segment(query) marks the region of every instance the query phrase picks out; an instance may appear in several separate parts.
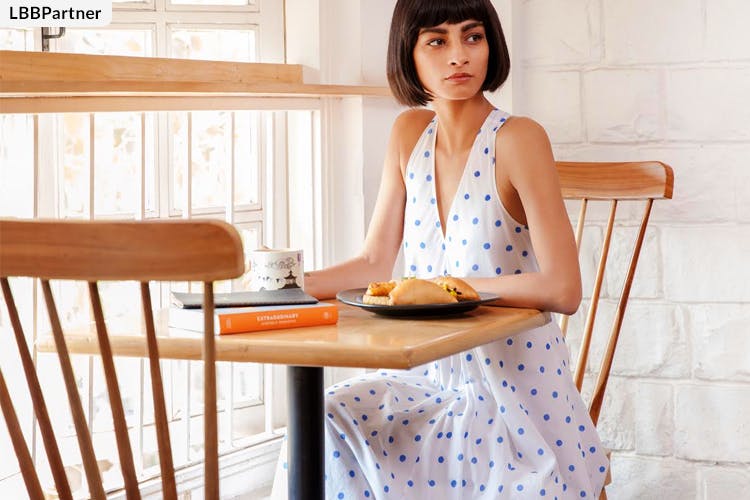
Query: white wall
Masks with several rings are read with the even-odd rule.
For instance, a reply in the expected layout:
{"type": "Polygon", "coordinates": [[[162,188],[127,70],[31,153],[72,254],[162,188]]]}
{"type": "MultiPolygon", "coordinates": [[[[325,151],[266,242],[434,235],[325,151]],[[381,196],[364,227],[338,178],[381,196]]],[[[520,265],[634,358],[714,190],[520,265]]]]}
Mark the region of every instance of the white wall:
{"type": "MultiPolygon", "coordinates": [[[[750,296],[750,34],[750,3],[743,0],[531,0],[514,4],[515,112],[536,118],[547,128],[558,160],[661,160],[673,166],[675,174],[674,200],[655,203],[650,230],[636,277],[601,425],[606,444],[615,450],[609,499],[679,498],[718,499],[747,498],[750,482],[750,296]]],[[[601,218],[599,228],[591,231],[584,253],[593,251],[601,237],[601,218]]],[[[604,295],[611,297],[618,289],[608,281],[604,295]]],[[[637,223],[635,213],[627,208],[629,228],[637,223]]],[[[584,269],[590,269],[590,259],[584,258],[584,269]]]]}

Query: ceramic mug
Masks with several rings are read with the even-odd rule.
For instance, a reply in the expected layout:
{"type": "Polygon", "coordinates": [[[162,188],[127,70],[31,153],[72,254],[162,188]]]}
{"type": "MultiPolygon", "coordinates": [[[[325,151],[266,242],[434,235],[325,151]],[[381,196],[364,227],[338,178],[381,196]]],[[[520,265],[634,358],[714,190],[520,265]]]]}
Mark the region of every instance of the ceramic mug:
{"type": "Polygon", "coordinates": [[[278,249],[262,248],[249,252],[249,291],[274,290],[297,288],[303,288],[304,281],[303,251],[299,249],[278,249]]]}

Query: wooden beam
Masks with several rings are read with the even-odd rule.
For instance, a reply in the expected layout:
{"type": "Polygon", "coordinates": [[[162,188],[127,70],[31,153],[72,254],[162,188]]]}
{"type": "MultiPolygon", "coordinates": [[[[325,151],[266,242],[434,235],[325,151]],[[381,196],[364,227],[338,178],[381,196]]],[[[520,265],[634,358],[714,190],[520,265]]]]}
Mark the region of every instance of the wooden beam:
{"type": "Polygon", "coordinates": [[[152,92],[215,92],[218,88],[222,92],[243,92],[255,84],[302,84],[302,65],[297,65],[214,61],[161,58],[13,51],[0,51],[0,90],[3,94],[23,93],[152,92]]]}
{"type": "Polygon", "coordinates": [[[269,109],[282,103],[278,98],[315,99],[325,97],[370,96],[391,97],[388,87],[351,85],[307,84],[302,82],[302,67],[298,65],[252,63],[75,54],[8,51],[0,51],[0,113],[33,113],[127,111],[150,111],[226,109],[269,109]]]}

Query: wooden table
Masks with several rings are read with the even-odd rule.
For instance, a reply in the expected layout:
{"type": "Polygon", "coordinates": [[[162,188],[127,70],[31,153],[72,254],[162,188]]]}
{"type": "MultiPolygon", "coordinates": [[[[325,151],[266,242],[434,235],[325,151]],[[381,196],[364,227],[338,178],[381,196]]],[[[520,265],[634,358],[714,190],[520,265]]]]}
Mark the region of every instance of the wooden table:
{"type": "MultiPolygon", "coordinates": [[[[289,432],[289,499],[324,499],[324,461],[323,366],[405,369],[414,367],[545,324],[550,320],[549,315],[530,309],[482,306],[470,312],[450,318],[389,318],[375,315],[355,307],[339,303],[339,323],[335,325],[220,336],[216,338],[216,360],[223,361],[288,364],[289,432]]],[[[167,359],[201,360],[201,333],[166,328],[165,312],[160,314],[157,328],[160,358],[167,359]]],[[[136,327],[128,331],[119,327],[110,332],[111,345],[114,355],[138,357],[148,357],[145,338],[136,327]]],[[[66,335],[67,346],[71,353],[99,354],[95,332],[80,332],[66,335]]],[[[40,352],[54,352],[54,341],[48,337],[41,337],[36,346],[40,352]]]]}

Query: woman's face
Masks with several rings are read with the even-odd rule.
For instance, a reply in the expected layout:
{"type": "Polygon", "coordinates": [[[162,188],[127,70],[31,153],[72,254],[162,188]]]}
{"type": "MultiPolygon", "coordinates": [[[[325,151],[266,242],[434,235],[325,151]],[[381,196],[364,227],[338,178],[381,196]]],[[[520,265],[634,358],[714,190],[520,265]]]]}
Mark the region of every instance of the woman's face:
{"type": "Polygon", "coordinates": [[[469,20],[456,24],[443,23],[437,26],[421,29],[413,52],[413,56],[418,76],[424,88],[435,97],[449,100],[468,99],[480,92],[486,76],[489,53],[489,47],[486,40],[484,26],[476,20],[469,20]]]}

